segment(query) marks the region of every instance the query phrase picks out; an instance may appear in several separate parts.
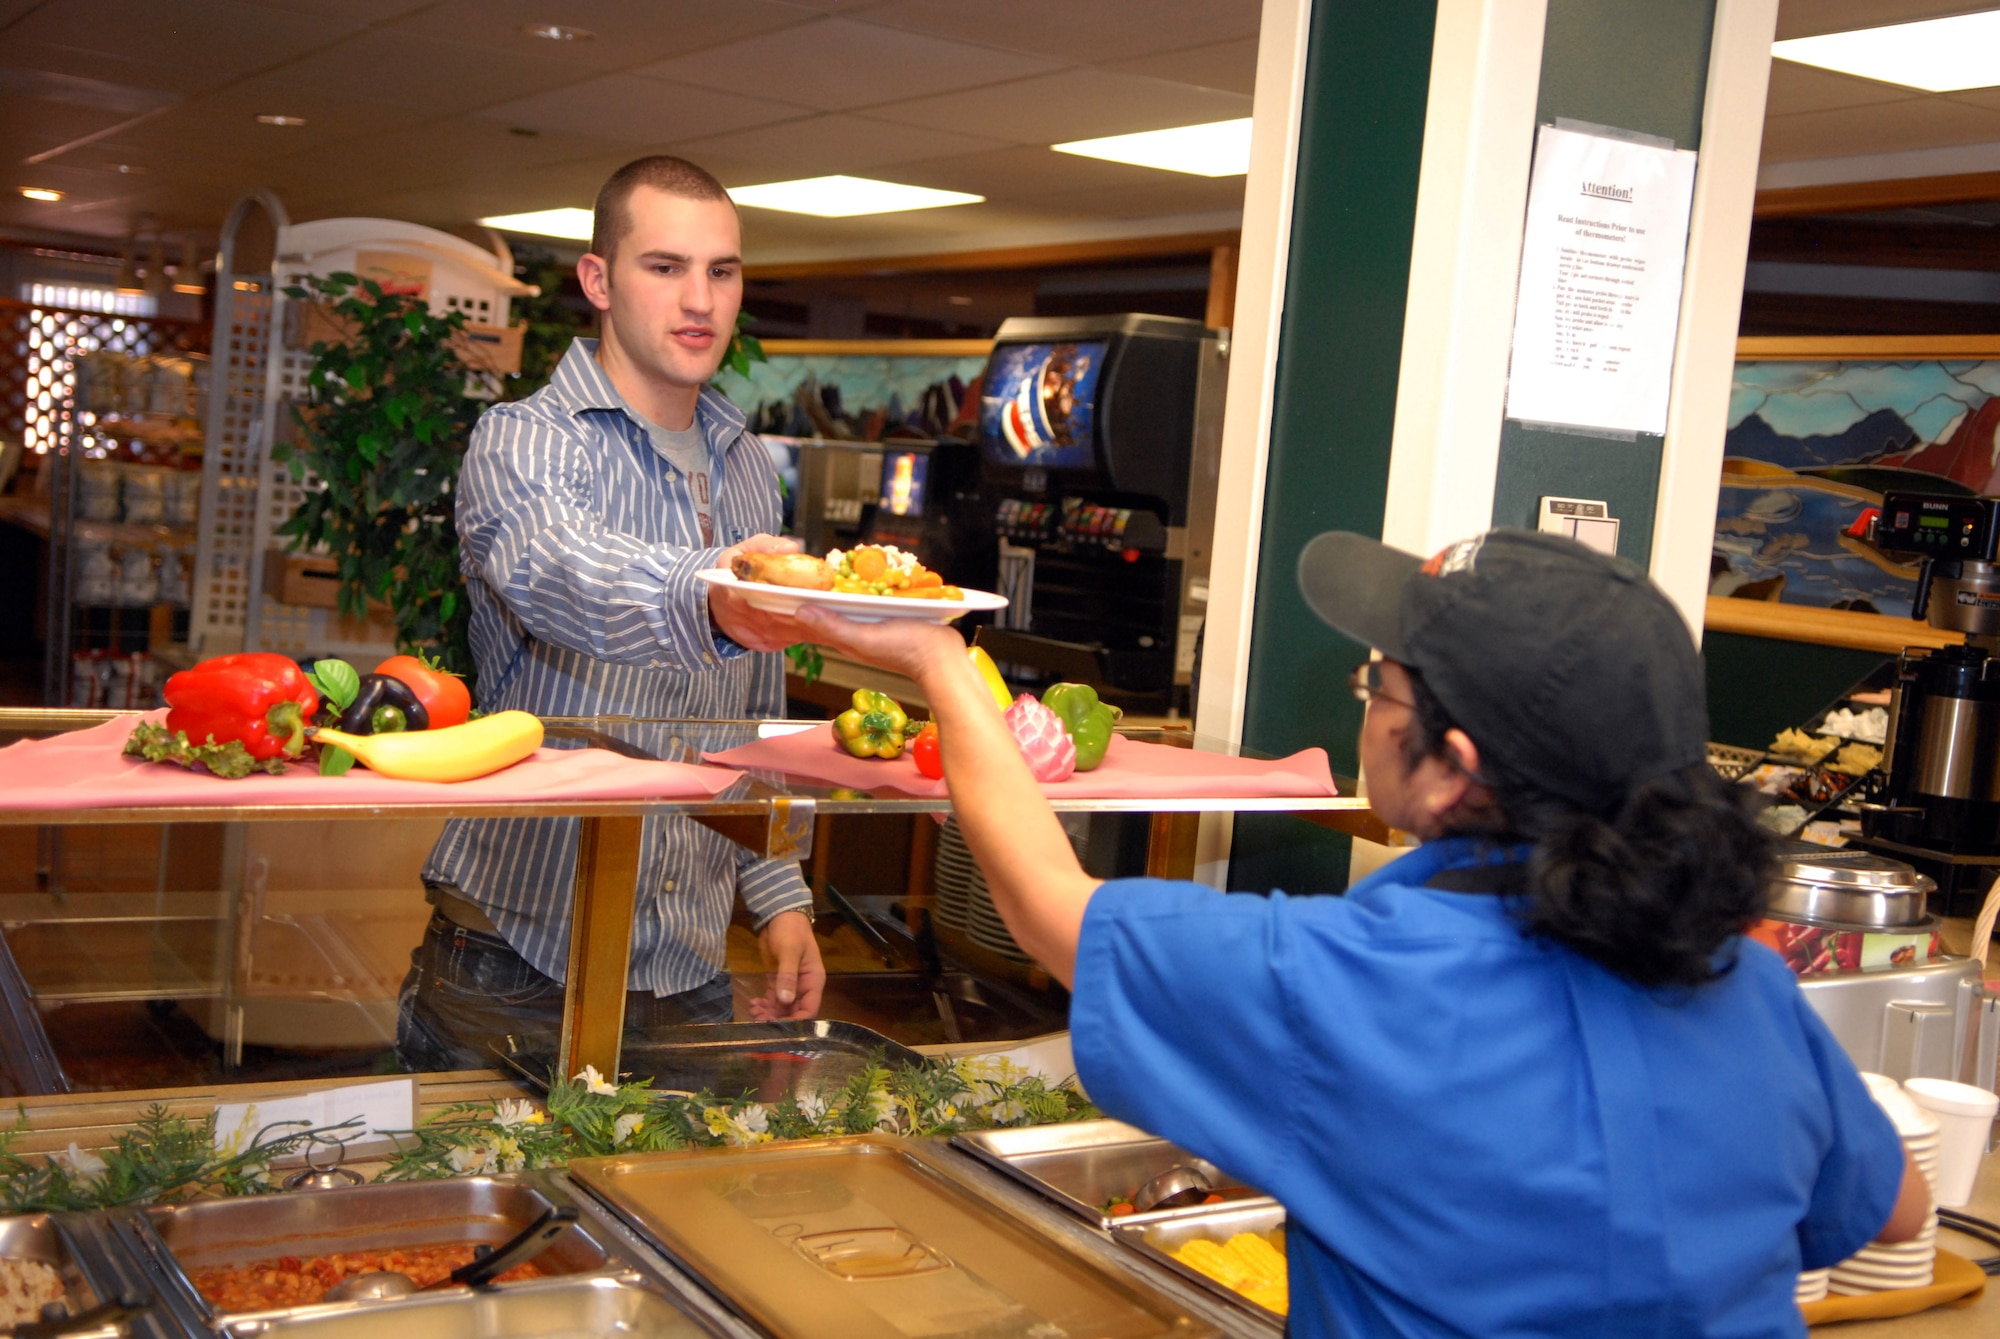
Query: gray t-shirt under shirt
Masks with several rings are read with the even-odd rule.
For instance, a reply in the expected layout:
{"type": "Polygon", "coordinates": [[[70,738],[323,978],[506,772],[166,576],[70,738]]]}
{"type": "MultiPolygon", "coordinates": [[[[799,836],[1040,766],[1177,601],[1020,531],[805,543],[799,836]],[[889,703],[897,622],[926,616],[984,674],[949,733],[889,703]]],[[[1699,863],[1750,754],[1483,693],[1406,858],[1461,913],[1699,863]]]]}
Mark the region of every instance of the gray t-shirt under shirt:
{"type": "Polygon", "coordinates": [[[697,514],[704,546],[713,545],[713,528],[711,516],[711,462],[708,441],[697,419],[685,430],[671,430],[641,415],[653,443],[686,478],[697,514]]]}

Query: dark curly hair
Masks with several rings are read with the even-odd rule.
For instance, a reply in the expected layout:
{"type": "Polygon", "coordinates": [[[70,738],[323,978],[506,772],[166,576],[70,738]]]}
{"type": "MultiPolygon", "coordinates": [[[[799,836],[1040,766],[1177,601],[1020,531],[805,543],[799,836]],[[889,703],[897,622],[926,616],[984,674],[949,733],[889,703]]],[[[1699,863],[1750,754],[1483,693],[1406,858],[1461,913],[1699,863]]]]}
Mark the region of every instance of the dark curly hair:
{"type": "MultiPolygon", "coordinates": [[[[1768,885],[1776,867],[1775,836],[1756,821],[1760,800],[1749,787],[1726,782],[1703,762],[1643,782],[1600,814],[1544,793],[1508,769],[1505,759],[1481,755],[1479,779],[1493,792],[1494,806],[1469,816],[1455,831],[1486,836],[1494,846],[1529,847],[1517,912],[1526,933],[1564,946],[1645,987],[1697,987],[1726,973],[1734,965],[1734,940],[1765,911],[1768,885]]],[[[1418,671],[1407,667],[1415,719],[1403,747],[1407,766],[1445,754],[1445,735],[1454,723],[1418,671]]]]}

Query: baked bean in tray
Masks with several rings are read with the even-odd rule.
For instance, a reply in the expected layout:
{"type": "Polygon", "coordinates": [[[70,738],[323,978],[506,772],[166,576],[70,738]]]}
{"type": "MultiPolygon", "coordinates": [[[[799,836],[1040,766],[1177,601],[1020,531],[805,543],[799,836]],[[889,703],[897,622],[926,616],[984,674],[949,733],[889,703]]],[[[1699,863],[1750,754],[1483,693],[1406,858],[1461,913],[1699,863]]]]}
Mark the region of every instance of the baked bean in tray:
{"type": "MultiPolygon", "coordinates": [[[[465,1243],[430,1247],[355,1251],[302,1257],[289,1255],[238,1266],[213,1266],[190,1269],[188,1276],[205,1299],[222,1312],[233,1313],[306,1305],[321,1301],[327,1290],[342,1280],[360,1274],[392,1270],[407,1275],[419,1288],[441,1281],[476,1257],[473,1244],[465,1243]]],[[[499,1276],[499,1283],[543,1277],[537,1265],[530,1261],[499,1276]]]]}

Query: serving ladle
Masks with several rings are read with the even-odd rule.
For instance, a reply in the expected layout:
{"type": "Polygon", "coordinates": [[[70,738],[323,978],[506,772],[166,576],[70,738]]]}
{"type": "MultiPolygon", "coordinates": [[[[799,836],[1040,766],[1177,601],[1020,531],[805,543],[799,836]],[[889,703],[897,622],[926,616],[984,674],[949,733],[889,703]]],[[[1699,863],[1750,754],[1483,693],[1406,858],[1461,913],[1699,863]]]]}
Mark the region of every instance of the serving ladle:
{"type": "Polygon", "coordinates": [[[1182,1208],[1201,1203],[1214,1191],[1209,1177],[1198,1169],[1183,1165],[1176,1165],[1157,1175],[1138,1189],[1132,1200],[1134,1210],[1142,1213],[1156,1210],[1182,1208]]]}
{"type": "Polygon", "coordinates": [[[548,1209],[516,1236],[476,1257],[441,1280],[419,1287],[409,1276],[397,1271],[379,1271],[351,1276],[328,1289],[323,1298],[328,1301],[382,1300],[459,1285],[478,1287],[542,1254],[579,1216],[576,1208],[565,1206],[548,1209]]]}

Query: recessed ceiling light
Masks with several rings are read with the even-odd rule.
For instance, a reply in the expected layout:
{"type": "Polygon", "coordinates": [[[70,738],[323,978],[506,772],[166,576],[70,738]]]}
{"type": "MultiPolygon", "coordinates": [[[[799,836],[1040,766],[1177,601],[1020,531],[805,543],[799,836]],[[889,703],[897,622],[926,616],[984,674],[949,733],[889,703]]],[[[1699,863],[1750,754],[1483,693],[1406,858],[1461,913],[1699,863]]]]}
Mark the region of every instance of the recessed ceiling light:
{"type": "Polygon", "coordinates": [[[24,186],[19,188],[19,193],[29,199],[42,202],[59,202],[63,197],[64,193],[59,190],[42,187],[24,186]]]}
{"type": "Polygon", "coordinates": [[[1931,92],[1944,92],[2000,85],[2000,9],[1983,12],[1774,42],[1773,56],[1803,64],[1931,92]]]}
{"type": "Polygon", "coordinates": [[[596,34],[590,30],[554,23],[530,23],[522,26],[520,31],[529,36],[557,42],[565,42],[594,39],[596,34]]]}
{"type": "Polygon", "coordinates": [[[147,171],[144,167],[126,163],[112,163],[104,165],[107,170],[126,175],[143,175],[147,171]]]}
{"type": "Polygon", "coordinates": [[[302,126],[306,124],[306,118],[299,116],[284,114],[267,113],[256,115],[255,120],[263,124],[284,127],[302,126]]]}
{"type": "Polygon", "coordinates": [[[593,211],[576,206],[549,209],[481,218],[479,223],[500,230],[571,240],[589,241],[593,230],[593,211]]]}
{"type": "Polygon", "coordinates": [[[740,205],[826,217],[848,217],[980,203],[986,198],[980,195],[839,175],[732,188],[727,193],[740,205]]]}
{"type": "Polygon", "coordinates": [[[1220,177],[1248,173],[1252,123],[1250,118],[1224,121],[1062,143],[1049,146],[1057,152],[1209,177],[1220,177]]]}

